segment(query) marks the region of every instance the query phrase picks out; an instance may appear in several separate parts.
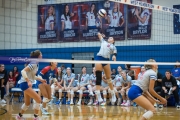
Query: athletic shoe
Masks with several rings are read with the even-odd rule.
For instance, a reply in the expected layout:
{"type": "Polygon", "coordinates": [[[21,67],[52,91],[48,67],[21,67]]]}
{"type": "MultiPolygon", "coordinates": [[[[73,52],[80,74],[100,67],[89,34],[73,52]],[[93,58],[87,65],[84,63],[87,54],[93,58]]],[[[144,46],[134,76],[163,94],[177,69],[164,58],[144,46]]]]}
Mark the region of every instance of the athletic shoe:
{"type": "Polygon", "coordinates": [[[93,101],[90,101],[87,105],[89,106],[93,104],[93,101]]]}
{"type": "Polygon", "coordinates": [[[66,105],[70,105],[70,101],[68,101],[67,100],[66,105]]]}
{"type": "Polygon", "coordinates": [[[18,114],[16,117],[16,120],[25,120],[25,117],[24,119],[22,115],[21,118],[18,114]]]}
{"type": "Polygon", "coordinates": [[[129,107],[130,105],[129,101],[128,103],[127,101],[124,105],[124,106],[129,107]]]}
{"type": "Polygon", "coordinates": [[[162,106],[161,104],[157,107],[162,108],[163,108],[163,104],[162,106]]]}
{"type": "Polygon", "coordinates": [[[71,100],[70,105],[74,105],[74,102],[72,101],[71,100]]]}
{"type": "Polygon", "coordinates": [[[3,98],[0,102],[2,104],[6,104],[6,102],[3,98]]]}
{"type": "Polygon", "coordinates": [[[78,105],[79,105],[80,107],[81,103],[79,100],[77,104],[78,105]]]}
{"type": "Polygon", "coordinates": [[[133,107],[137,107],[137,105],[134,101],[133,103],[133,107]]]}
{"type": "Polygon", "coordinates": [[[125,102],[124,102],[120,105],[123,106],[127,103],[125,102]]]}
{"type": "Polygon", "coordinates": [[[48,104],[48,105],[52,105],[53,104],[53,100],[51,100],[48,104]]]}
{"type": "Polygon", "coordinates": [[[58,105],[61,105],[61,103],[62,105],[61,100],[59,100],[54,104],[58,105]]]}
{"type": "Polygon", "coordinates": [[[9,93],[8,93],[4,95],[5,97],[9,96],[9,93]]]}
{"type": "Polygon", "coordinates": [[[38,117],[34,117],[34,119],[32,120],[42,120],[38,117]]]}
{"type": "Polygon", "coordinates": [[[104,101],[99,105],[104,106],[106,105],[106,102],[104,101]]]}
{"type": "Polygon", "coordinates": [[[176,108],[180,108],[180,105],[178,104],[177,103],[176,108]]]}
{"type": "Polygon", "coordinates": [[[154,105],[155,109],[157,107],[157,103],[155,103],[154,105]]]}
{"type": "Polygon", "coordinates": [[[51,113],[48,112],[46,112],[48,111],[42,108],[41,111],[42,111],[42,115],[49,115],[51,113]]]}
{"type": "Polygon", "coordinates": [[[121,99],[118,99],[117,106],[121,105],[121,99]]]}
{"type": "Polygon", "coordinates": [[[93,104],[94,106],[98,105],[99,102],[96,100],[93,104]]]}

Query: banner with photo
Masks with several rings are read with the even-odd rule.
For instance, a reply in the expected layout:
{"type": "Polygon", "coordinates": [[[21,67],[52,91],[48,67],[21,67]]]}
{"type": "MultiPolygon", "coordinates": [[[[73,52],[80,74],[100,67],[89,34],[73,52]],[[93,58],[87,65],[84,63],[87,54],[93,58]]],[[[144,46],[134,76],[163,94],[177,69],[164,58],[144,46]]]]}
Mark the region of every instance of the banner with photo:
{"type": "MultiPolygon", "coordinates": [[[[151,27],[152,21],[151,23],[152,14],[152,10],[147,8],[143,8],[138,6],[134,6],[128,5],[128,13],[127,30],[127,39],[131,40],[132,39],[150,39],[151,37],[151,27]]],[[[148,3],[152,3],[152,0],[147,0],[148,3]]],[[[142,0],[137,0],[140,1],[142,0]]]]}
{"type": "Polygon", "coordinates": [[[124,40],[125,38],[125,15],[126,9],[124,5],[119,3],[104,1],[94,1],[92,2],[82,2],[63,4],[40,5],[38,7],[38,43],[57,42],[62,42],[89,41],[93,41],[98,39],[97,37],[97,33],[99,32],[103,33],[108,37],[113,37],[117,40],[124,40]],[[104,9],[107,11],[107,15],[104,19],[97,14],[100,9],[104,9]]]}

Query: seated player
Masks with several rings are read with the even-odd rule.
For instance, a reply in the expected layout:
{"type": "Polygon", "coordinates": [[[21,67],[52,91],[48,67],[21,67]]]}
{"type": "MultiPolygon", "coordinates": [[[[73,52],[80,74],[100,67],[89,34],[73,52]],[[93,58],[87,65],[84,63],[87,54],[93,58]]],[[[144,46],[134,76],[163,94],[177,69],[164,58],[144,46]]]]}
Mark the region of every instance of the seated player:
{"type": "Polygon", "coordinates": [[[58,90],[59,94],[59,100],[55,103],[57,104],[59,104],[57,105],[61,104],[62,92],[64,89],[65,88],[61,86],[63,86],[63,82],[62,77],[63,79],[63,74],[61,70],[61,67],[58,67],[58,70],[56,78],[57,78],[57,82],[53,83],[51,86],[51,92],[52,96],[55,96],[55,91],[58,90]]]}
{"type": "Polygon", "coordinates": [[[75,77],[75,74],[73,73],[71,73],[71,69],[72,68],[68,67],[66,69],[66,74],[63,78],[64,86],[64,90],[67,92],[68,96],[68,101],[65,103],[68,105],[70,105],[71,100],[70,102],[71,92],[70,94],[71,90],[72,88],[73,90],[73,85],[75,77]]]}
{"type": "Polygon", "coordinates": [[[94,66],[93,68],[93,74],[90,75],[89,85],[88,86],[89,91],[90,95],[89,93],[90,97],[90,100],[88,104],[88,105],[92,105],[93,103],[93,98],[94,94],[93,93],[96,89],[96,71],[94,66]]]}
{"type": "Polygon", "coordinates": [[[78,91],[79,89],[79,100],[77,104],[77,105],[81,105],[82,97],[84,89],[85,90],[87,90],[87,86],[89,83],[89,74],[86,74],[86,68],[84,65],[82,68],[82,72],[78,78],[78,86],[73,88],[71,91],[71,103],[69,104],[75,104],[73,102],[74,92],[78,91]]]}
{"type": "MultiPolygon", "coordinates": [[[[121,103],[121,99],[119,95],[119,91],[121,90],[122,86],[120,81],[122,78],[121,73],[117,74],[114,80],[114,88],[116,95],[117,99],[118,97],[117,105],[119,106],[121,103]]],[[[114,104],[113,102],[112,104],[114,104]]]]}
{"type": "Polygon", "coordinates": [[[126,74],[126,71],[122,71],[121,74],[122,76],[120,81],[122,86],[122,88],[120,92],[123,99],[123,104],[122,102],[121,106],[130,106],[130,101],[127,96],[129,90],[131,86],[131,77],[126,74]]]}

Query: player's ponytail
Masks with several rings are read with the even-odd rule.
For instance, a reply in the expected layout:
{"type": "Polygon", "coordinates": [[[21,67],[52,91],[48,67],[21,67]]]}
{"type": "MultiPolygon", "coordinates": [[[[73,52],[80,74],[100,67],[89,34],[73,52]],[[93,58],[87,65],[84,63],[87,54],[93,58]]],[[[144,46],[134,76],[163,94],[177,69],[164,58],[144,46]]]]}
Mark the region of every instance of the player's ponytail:
{"type": "Polygon", "coordinates": [[[39,50],[34,50],[36,51],[32,51],[30,54],[30,58],[38,58],[41,53],[41,51],[39,50]]]}

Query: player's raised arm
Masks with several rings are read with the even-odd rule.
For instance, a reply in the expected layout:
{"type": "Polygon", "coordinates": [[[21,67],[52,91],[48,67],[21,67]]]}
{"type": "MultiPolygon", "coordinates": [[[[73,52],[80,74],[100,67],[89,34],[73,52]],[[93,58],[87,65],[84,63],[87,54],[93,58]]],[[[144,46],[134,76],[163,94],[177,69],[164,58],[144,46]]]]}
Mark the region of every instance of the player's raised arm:
{"type": "Polygon", "coordinates": [[[97,33],[98,37],[100,41],[104,38],[102,37],[105,37],[105,35],[100,33],[97,33]]]}

